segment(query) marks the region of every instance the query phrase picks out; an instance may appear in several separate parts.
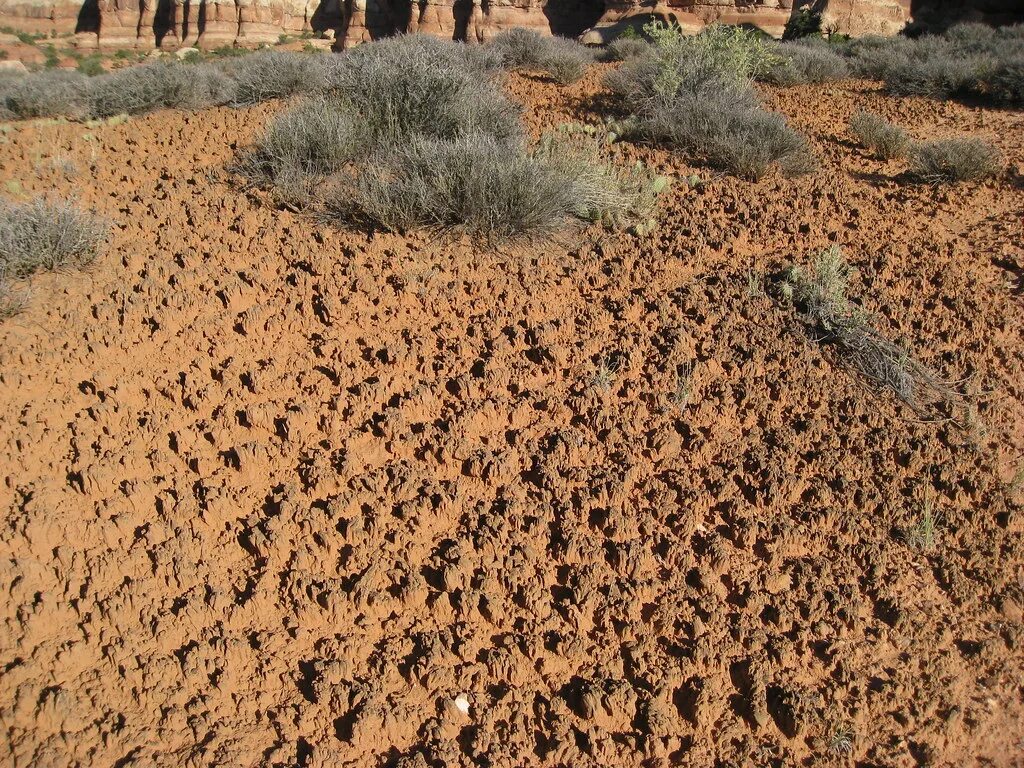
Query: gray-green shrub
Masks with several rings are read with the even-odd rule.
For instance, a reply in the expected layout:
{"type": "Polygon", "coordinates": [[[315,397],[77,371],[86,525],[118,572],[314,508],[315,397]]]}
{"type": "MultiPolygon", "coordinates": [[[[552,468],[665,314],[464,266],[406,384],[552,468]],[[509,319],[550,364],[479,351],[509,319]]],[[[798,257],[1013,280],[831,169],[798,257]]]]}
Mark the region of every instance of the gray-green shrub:
{"type": "Polygon", "coordinates": [[[254,145],[242,153],[236,168],[253,182],[273,185],[283,202],[298,205],[308,202],[318,181],[340,170],[362,150],[364,139],[358,120],[352,113],[323,97],[313,97],[274,118],[254,145]]]}
{"type": "Polygon", "coordinates": [[[271,99],[287,97],[299,93],[310,92],[321,83],[323,63],[321,59],[324,54],[312,54],[271,50],[257,52],[235,58],[225,59],[222,63],[223,70],[235,84],[231,102],[234,106],[248,106],[271,99]]]}
{"type": "Polygon", "coordinates": [[[774,163],[793,176],[813,170],[815,163],[806,139],[789,127],[782,116],[764,110],[749,77],[765,72],[779,60],[760,39],[745,34],[712,27],[703,41],[685,37],[660,25],[648,25],[646,29],[654,41],[650,51],[626,62],[605,77],[605,84],[634,115],[631,133],[645,139],[665,143],[715,167],[746,178],[761,178],[774,163]]]}
{"type": "Polygon", "coordinates": [[[479,61],[465,50],[471,47],[458,43],[423,43],[413,37],[379,41],[358,47],[344,54],[332,65],[325,89],[359,117],[372,146],[403,141],[417,135],[453,138],[479,133],[504,141],[517,141],[522,137],[521,108],[506,97],[480,66],[479,61]]]}
{"type": "Polygon", "coordinates": [[[911,148],[911,173],[921,180],[932,183],[966,181],[978,181],[995,175],[1000,169],[1000,157],[998,151],[989,143],[977,138],[953,138],[920,143],[911,148]]]}
{"type": "Polygon", "coordinates": [[[850,77],[851,69],[847,61],[828,47],[827,44],[811,45],[800,43],[781,44],[778,48],[782,60],[766,71],[759,79],[774,84],[784,86],[838,81],[850,77]]]}
{"type": "Polygon", "coordinates": [[[863,111],[859,111],[853,115],[848,126],[861,146],[872,151],[877,158],[884,160],[888,160],[902,157],[906,155],[910,144],[910,138],[906,131],[875,114],[863,111]]]}
{"type": "Polygon", "coordinates": [[[107,235],[107,224],[100,218],[80,210],[65,202],[50,203],[40,198],[27,203],[14,203],[0,200],[0,316],[9,316],[20,308],[21,301],[11,284],[13,280],[27,277],[39,271],[84,267],[94,260],[107,235]]]}
{"type": "Polygon", "coordinates": [[[234,82],[219,69],[210,65],[187,66],[178,63],[157,62],[126,68],[90,79],[86,92],[89,103],[89,113],[92,117],[103,118],[121,114],[137,114],[162,108],[199,109],[229,102],[234,96],[234,82]]]}
{"type": "Polygon", "coordinates": [[[545,73],[558,83],[567,84],[579,80],[595,59],[593,51],[575,41],[560,37],[542,35],[534,30],[515,28],[499,33],[488,43],[488,47],[497,52],[506,68],[534,69],[545,73]]]}
{"type": "Polygon", "coordinates": [[[39,72],[13,76],[0,80],[0,103],[11,115],[19,118],[80,117],[88,113],[87,89],[90,78],[78,72],[63,70],[45,70],[39,72]]]}

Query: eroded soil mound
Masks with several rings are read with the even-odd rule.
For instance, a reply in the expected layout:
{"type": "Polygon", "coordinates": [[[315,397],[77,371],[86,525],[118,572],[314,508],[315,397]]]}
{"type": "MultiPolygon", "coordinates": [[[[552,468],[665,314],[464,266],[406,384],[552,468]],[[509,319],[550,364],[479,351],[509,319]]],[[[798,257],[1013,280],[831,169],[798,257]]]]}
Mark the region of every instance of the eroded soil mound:
{"type": "MultiPolygon", "coordinates": [[[[1024,546],[1019,472],[1024,451],[1024,341],[1021,330],[1024,190],[1016,169],[991,183],[936,188],[910,183],[899,163],[877,163],[852,145],[845,122],[864,107],[906,126],[917,138],[964,133],[992,139],[1012,167],[1024,164],[1024,114],[883,96],[873,84],[854,83],[768,92],[768,102],[809,135],[824,168],[810,178],[743,183],[683,165],[663,151],[617,145],[617,153],[705,183],[676,185],[654,235],[588,232],[498,251],[456,241],[338,232],[232,188],[222,168],[281,105],[193,114],[164,112],[105,127],[14,125],[0,150],[7,191],[57,192],[117,222],[109,249],[89,274],[38,276],[26,312],[0,326],[1,578],[0,697],[4,763],[19,766],[300,766],[979,765],[1024,765],[1024,546]],[[892,399],[874,397],[810,336],[774,287],[773,275],[836,242],[858,271],[851,291],[885,329],[967,392],[974,407],[962,423],[922,423],[892,399]]],[[[514,75],[508,87],[529,105],[532,129],[593,116],[599,73],[564,89],[514,75]]]]}

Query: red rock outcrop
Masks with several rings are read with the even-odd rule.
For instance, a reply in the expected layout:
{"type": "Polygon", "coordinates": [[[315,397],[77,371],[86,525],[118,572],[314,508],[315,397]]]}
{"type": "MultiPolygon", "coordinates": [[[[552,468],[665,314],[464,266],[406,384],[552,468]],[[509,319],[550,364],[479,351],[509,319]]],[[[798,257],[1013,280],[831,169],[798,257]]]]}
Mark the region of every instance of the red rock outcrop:
{"type": "Polygon", "coordinates": [[[593,45],[607,42],[627,27],[641,24],[651,18],[673,21],[689,32],[696,32],[713,22],[756,27],[773,36],[781,37],[794,10],[813,6],[814,10],[821,13],[823,26],[851,35],[878,34],[889,35],[898,33],[911,18],[910,0],[822,0],[812,3],[790,0],[754,0],[750,3],[730,0],[608,0],[605,13],[596,25],[584,33],[582,40],[593,45]]]}

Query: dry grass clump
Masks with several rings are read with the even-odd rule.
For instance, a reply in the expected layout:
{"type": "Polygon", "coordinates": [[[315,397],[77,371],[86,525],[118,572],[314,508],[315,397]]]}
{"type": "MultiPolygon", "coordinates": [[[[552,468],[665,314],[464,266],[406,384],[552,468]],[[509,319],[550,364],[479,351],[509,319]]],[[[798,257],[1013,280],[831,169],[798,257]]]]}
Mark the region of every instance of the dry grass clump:
{"type": "Polygon", "coordinates": [[[548,234],[564,227],[571,218],[602,222],[612,227],[648,222],[653,212],[655,197],[666,184],[650,178],[640,169],[619,172],[603,162],[594,143],[548,134],[534,152],[524,152],[480,133],[453,139],[417,137],[393,150],[383,150],[363,164],[354,185],[344,188],[331,205],[341,217],[361,219],[394,231],[426,228],[461,231],[493,240],[548,234]]]}
{"type": "Polygon", "coordinates": [[[633,114],[631,133],[643,139],[666,143],[693,158],[736,175],[754,179],[761,178],[775,164],[790,176],[812,171],[816,164],[806,140],[788,126],[782,116],[764,110],[750,78],[762,75],[779,63],[771,45],[742,30],[713,26],[697,36],[685,37],[678,28],[651,23],[644,28],[653,43],[649,51],[628,61],[605,77],[605,84],[633,114]]]}
{"type": "Polygon", "coordinates": [[[499,33],[489,42],[488,47],[497,52],[506,68],[518,68],[541,71],[560,84],[568,84],[580,80],[595,59],[593,51],[573,40],[561,37],[545,36],[533,30],[515,28],[499,33]]]}
{"type": "Polygon", "coordinates": [[[905,348],[884,337],[873,325],[870,316],[847,298],[848,283],[852,271],[836,245],[818,254],[809,269],[794,266],[789,268],[782,292],[802,310],[804,320],[816,335],[818,341],[832,345],[840,362],[861,375],[873,390],[880,392],[891,392],[920,415],[925,415],[937,404],[948,403],[956,398],[952,387],[936,373],[913,357],[905,348]]]}
{"type": "Polygon", "coordinates": [[[966,181],[978,181],[995,175],[1000,169],[1000,157],[998,151],[990,144],[980,139],[968,137],[937,140],[918,144],[911,149],[911,173],[923,181],[931,183],[966,181]]]}
{"type": "Polygon", "coordinates": [[[94,260],[107,234],[107,224],[96,216],[83,212],[65,202],[52,203],[37,199],[31,202],[22,204],[0,201],[0,315],[8,316],[18,310],[20,302],[11,285],[11,281],[27,277],[36,272],[86,266],[94,260]]]}
{"type": "MultiPolygon", "coordinates": [[[[226,60],[223,64],[224,70],[233,84],[233,91],[229,102],[235,106],[248,106],[268,100],[311,91],[321,83],[323,54],[310,54],[280,51],[258,51],[250,54],[226,60]]],[[[199,69],[201,65],[193,65],[192,70],[199,69]]]]}
{"type": "Polygon", "coordinates": [[[401,231],[419,227],[463,230],[471,234],[500,239],[528,234],[544,234],[558,229],[575,209],[571,185],[558,171],[524,152],[510,152],[507,145],[482,134],[451,139],[417,137],[393,151],[385,151],[370,159],[358,176],[352,200],[359,214],[387,229],[401,231]]]}
{"type": "Polygon", "coordinates": [[[861,146],[873,152],[876,157],[882,160],[889,160],[903,157],[907,154],[910,144],[910,138],[907,132],[876,114],[864,111],[859,111],[853,115],[848,126],[861,146]]]}
{"type": "Polygon", "coordinates": [[[851,77],[851,69],[849,63],[825,43],[800,42],[780,44],[777,49],[782,60],[766,72],[760,79],[776,85],[789,86],[804,84],[832,82],[851,77]]]}

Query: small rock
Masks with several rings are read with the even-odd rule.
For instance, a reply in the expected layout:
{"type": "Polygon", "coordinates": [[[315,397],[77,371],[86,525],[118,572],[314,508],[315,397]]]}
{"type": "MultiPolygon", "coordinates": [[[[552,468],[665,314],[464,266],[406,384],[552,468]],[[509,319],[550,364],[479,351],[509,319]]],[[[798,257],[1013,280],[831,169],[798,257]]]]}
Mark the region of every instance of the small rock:
{"type": "Polygon", "coordinates": [[[23,62],[15,60],[6,61],[0,61],[0,72],[27,73],[27,68],[23,62]]]}

